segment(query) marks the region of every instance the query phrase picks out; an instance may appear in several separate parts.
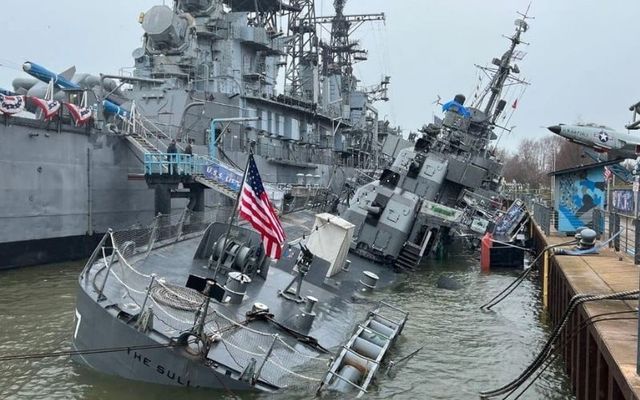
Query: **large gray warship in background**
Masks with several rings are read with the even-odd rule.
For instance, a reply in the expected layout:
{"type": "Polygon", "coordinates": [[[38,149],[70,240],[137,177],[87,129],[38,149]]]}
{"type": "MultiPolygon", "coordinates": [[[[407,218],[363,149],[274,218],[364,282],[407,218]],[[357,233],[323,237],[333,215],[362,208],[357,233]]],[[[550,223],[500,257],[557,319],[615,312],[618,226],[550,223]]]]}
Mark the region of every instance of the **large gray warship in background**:
{"type": "MultiPolygon", "coordinates": [[[[478,90],[470,107],[463,106],[466,100],[463,95],[457,95],[455,99],[443,105],[444,117],[421,129],[422,136],[409,148],[405,148],[406,144],[396,147],[394,164],[383,171],[379,179],[359,187],[341,216],[356,226],[350,249],[358,254],[376,261],[391,264],[398,269],[413,270],[432,249],[441,255],[454,238],[463,237],[474,246],[478,245],[481,237],[501,215],[502,202],[499,192],[503,164],[495,157],[496,129],[508,130],[500,125],[501,117],[508,120],[504,88],[518,84],[527,85],[518,76],[520,69],[515,63],[525,55],[516,49],[522,43],[521,36],[528,28],[526,12],[521,18],[515,21],[516,31],[510,38],[510,47],[501,57],[493,59],[492,66],[480,68],[489,79],[488,84],[478,90]]],[[[513,102],[513,112],[517,103],[513,102]]]]}
{"type": "Polygon", "coordinates": [[[95,114],[91,128],[74,127],[69,115],[59,113],[57,121],[44,122],[35,118],[5,117],[0,126],[0,159],[3,195],[0,199],[0,238],[1,268],[86,257],[108,227],[118,228],[149,221],[156,214],[187,207],[194,212],[229,202],[229,188],[202,173],[185,187],[184,182],[165,184],[145,182],[142,173],[146,154],[165,152],[171,139],[177,139],[179,150],[192,140],[194,153],[206,157],[202,165],[212,162],[228,178],[244,161],[250,145],[276,204],[284,212],[302,207],[319,194],[338,193],[357,170],[373,171],[384,163],[381,145],[387,135],[399,133],[380,121],[373,101],[387,99],[388,76],[377,86],[361,90],[352,69],[355,62],[366,59],[366,53],[352,37],[353,31],[364,22],[385,20],[383,14],[350,16],[343,13],[346,0],[335,2],[335,16],[316,16],[314,0],[251,0],[177,0],[172,7],[157,5],[140,16],[144,46],[132,52],[136,65],[129,76],[77,74],[73,68],[58,74],[29,61],[22,68],[36,79],[20,78],[13,81],[13,90],[2,93],[43,97],[48,83],[53,81],[56,98],[78,104],[84,95],[95,114]],[[331,39],[323,41],[317,33],[321,24],[330,25],[331,39]],[[284,90],[278,90],[278,73],[284,69],[284,90]]]}

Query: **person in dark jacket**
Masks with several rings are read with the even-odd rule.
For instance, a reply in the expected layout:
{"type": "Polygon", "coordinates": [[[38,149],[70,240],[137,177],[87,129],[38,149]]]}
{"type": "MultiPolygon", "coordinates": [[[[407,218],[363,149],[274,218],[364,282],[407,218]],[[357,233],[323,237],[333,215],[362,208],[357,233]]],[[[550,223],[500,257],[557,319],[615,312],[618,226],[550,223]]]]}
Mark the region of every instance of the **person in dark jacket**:
{"type": "Polygon", "coordinates": [[[193,155],[192,144],[192,139],[188,139],[188,143],[184,150],[184,154],[191,155],[193,155]]]}
{"type": "Polygon", "coordinates": [[[167,148],[166,153],[167,151],[167,160],[170,164],[168,169],[174,174],[178,173],[177,172],[177,162],[176,164],[177,159],[176,155],[178,152],[175,139],[173,139],[167,148]]]}

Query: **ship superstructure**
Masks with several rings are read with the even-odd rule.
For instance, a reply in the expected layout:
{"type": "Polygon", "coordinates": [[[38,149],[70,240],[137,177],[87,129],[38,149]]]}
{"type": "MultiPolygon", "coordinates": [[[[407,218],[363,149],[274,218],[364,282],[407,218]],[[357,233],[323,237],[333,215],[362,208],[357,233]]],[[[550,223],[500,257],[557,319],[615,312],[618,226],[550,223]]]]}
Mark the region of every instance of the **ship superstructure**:
{"type": "MultiPolygon", "coordinates": [[[[180,0],[170,6],[156,5],[139,17],[144,34],[142,47],[133,51],[134,68],[118,75],[94,75],[77,73],[73,67],[58,74],[28,60],[22,67],[33,78],[19,78],[13,81],[13,91],[3,91],[3,95],[25,96],[27,109],[36,113],[29,118],[6,117],[0,127],[0,154],[7,173],[2,184],[7,194],[0,199],[0,221],[6,228],[0,234],[0,251],[5,254],[0,267],[12,267],[86,257],[100,236],[109,227],[119,228],[147,222],[159,211],[154,198],[166,197],[179,198],[167,207],[181,212],[187,206],[193,211],[229,204],[233,194],[203,175],[208,166],[233,176],[236,165],[243,165],[250,147],[283,212],[303,208],[321,193],[338,193],[358,169],[375,170],[381,163],[380,143],[390,130],[378,131],[380,125],[373,101],[386,99],[387,78],[374,89],[359,89],[351,65],[365,53],[356,51],[352,37],[356,17],[343,14],[344,1],[337,3],[336,16],[316,16],[314,0],[274,1],[180,0]],[[180,181],[159,190],[145,181],[143,174],[154,166],[144,165],[150,155],[166,152],[172,139],[177,140],[177,151],[182,152],[190,141],[199,161],[193,186],[198,196],[185,193],[180,181]],[[51,84],[51,98],[93,110],[93,123],[78,128],[64,107],[49,121],[40,120],[31,97],[44,98],[51,84]],[[339,27],[325,45],[317,33],[321,24],[339,27]]],[[[382,13],[357,18],[382,21],[382,13]]]]}
{"type": "Polygon", "coordinates": [[[502,165],[495,155],[496,128],[505,129],[499,126],[500,117],[504,114],[507,103],[502,97],[505,86],[526,82],[516,76],[520,69],[513,63],[523,57],[516,49],[522,42],[520,36],[528,30],[525,13],[523,18],[516,20],[516,31],[510,38],[510,47],[501,57],[493,60],[493,67],[482,69],[490,79],[488,85],[477,93],[471,106],[465,107],[465,96],[459,95],[443,105],[444,117],[421,129],[422,135],[412,147],[401,150],[390,168],[384,170],[379,179],[359,188],[342,216],[356,226],[351,248],[360,255],[393,265],[398,268],[413,269],[429,251],[444,249],[454,236],[470,236],[476,239],[483,234],[501,207],[498,191],[501,180],[502,165]]]}
{"type": "MultiPolygon", "coordinates": [[[[292,184],[298,183],[300,174],[313,176],[309,183],[327,184],[335,167],[375,168],[379,151],[377,132],[378,114],[367,91],[358,89],[351,65],[365,52],[353,49],[357,43],[349,39],[351,21],[343,13],[345,1],[336,1],[336,15],[332,17],[316,17],[314,1],[194,1],[180,0],[172,8],[156,5],[140,17],[145,32],[143,46],[133,52],[135,63],[134,76],[152,79],[136,82],[128,94],[140,112],[178,140],[192,139],[196,144],[216,143],[219,158],[227,157],[240,165],[250,146],[254,146],[256,159],[268,181],[292,184]],[[324,44],[317,33],[320,24],[331,24],[331,44],[324,44]],[[249,123],[232,119],[257,117],[249,123]],[[284,72],[284,87],[277,79],[284,72]],[[228,121],[212,125],[212,120],[228,121]]],[[[361,17],[371,20],[384,20],[383,13],[361,17]]]]}

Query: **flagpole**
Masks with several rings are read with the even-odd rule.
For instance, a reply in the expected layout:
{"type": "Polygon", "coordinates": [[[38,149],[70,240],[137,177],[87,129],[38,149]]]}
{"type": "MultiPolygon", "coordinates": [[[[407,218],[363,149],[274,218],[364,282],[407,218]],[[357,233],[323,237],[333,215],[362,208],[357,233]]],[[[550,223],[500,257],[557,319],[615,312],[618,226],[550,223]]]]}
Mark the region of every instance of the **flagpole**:
{"type": "Polygon", "coordinates": [[[228,226],[224,238],[222,249],[222,254],[219,255],[214,272],[213,278],[211,279],[215,280],[220,267],[222,258],[227,245],[228,240],[235,217],[239,204],[247,174],[250,162],[253,156],[253,152],[250,147],[249,154],[245,168],[240,186],[240,189],[236,197],[235,204],[232,212],[229,218],[228,226]]]}

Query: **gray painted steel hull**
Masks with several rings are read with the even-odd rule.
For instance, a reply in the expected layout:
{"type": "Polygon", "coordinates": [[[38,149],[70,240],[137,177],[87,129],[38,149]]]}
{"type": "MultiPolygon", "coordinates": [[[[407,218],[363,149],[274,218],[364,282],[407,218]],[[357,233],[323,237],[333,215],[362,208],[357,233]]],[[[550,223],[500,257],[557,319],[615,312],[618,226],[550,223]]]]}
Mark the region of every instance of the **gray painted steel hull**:
{"type": "MultiPolygon", "coordinates": [[[[188,387],[196,387],[238,390],[253,390],[251,386],[216,371],[214,367],[206,367],[198,357],[191,355],[180,349],[166,348],[151,349],[135,349],[96,354],[86,354],[74,357],[74,360],[102,372],[124,378],[158,384],[188,387]]],[[[127,346],[135,347],[156,346],[165,338],[157,337],[158,341],[137,331],[131,326],[116,318],[115,313],[102,307],[82,289],[81,284],[78,291],[73,345],[75,350],[100,349],[127,346]]]]}
{"type": "MultiPolygon", "coordinates": [[[[137,225],[147,225],[154,217],[154,191],[141,179],[130,179],[129,176],[143,174],[143,165],[138,155],[124,137],[99,131],[64,126],[59,133],[54,122],[47,131],[45,122],[20,118],[8,118],[6,124],[0,122],[0,186],[2,190],[0,200],[0,249],[0,269],[87,258],[97,243],[97,239],[109,228],[120,229],[137,225]]],[[[256,160],[264,177],[294,176],[298,169],[270,163],[257,155],[256,160]]],[[[321,185],[331,181],[336,192],[348,177],[354,175],[354,169],[344,168],[332,180],[328,165],[319,165],[317,172],[322,176],[321,185]]],[[[205,207],[214,207],[228,201],[212,191],[205,191],[205,207]]],[[[187,201],[176,198],[171,204],[176,213],[184,209],[187,201]]],[[[247,156],[230,151],[229,155],[240,162],[247,156]]],[[[195,149],[201,154],[206,151],[203,145],[195,149]]]]}
{"type": "MultiPolygon", "coordinates": [[[[88,134],[84,129],[44,130],[45,122],[10,118],[8,124],[0,124],[0,167],[3,171],[0,180],[2,191],[0,198],[0,247],[11,257],[3,257],[0,261],[0,268],[12,267],[63,260],[87,256],[87,252],[78,249],[66,258],[56,246],[47,244],[47,240],[66,238],[79,243],[88,240],[96,233],[104,232],[111,226],[124,227],[139,223],[147,223],[154,215],[153,193],[143,180],[136,181],[128,179],[129,173],[142,173],[141,163],[124,140],[116,136],[94,131],[88,134]],[[25,254],[38,247],[36,256],[25,254]]],[[[90,251],[91,246],[80,246],[90,251]]]]}

